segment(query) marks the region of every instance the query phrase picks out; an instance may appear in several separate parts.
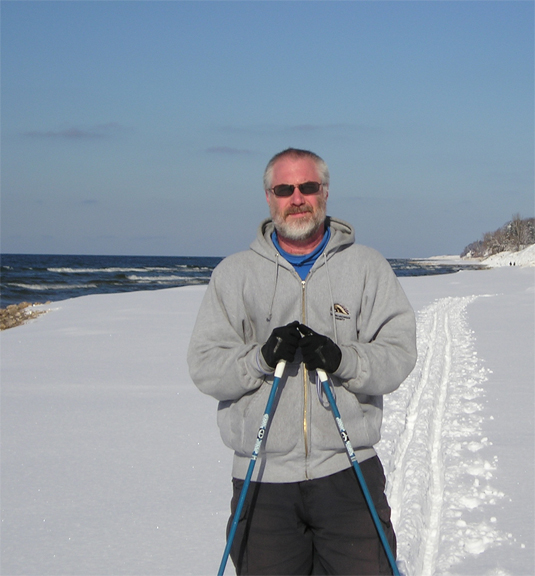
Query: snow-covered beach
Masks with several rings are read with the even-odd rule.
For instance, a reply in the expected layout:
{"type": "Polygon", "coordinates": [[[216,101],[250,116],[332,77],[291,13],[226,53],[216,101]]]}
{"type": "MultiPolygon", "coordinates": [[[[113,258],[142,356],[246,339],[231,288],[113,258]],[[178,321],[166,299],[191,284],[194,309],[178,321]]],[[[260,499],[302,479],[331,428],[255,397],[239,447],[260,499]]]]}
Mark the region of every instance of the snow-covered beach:
{"type": "MultiPolygon", "coordinates": [[[[186,348],[205,286],[195,286],[148,292],[87,296],[48,305],[49,312],[24,325],[2,332],[2,575],[206,575],[216,573],[224,547],[224,530],[228,518],[232,453],[222,445],[216,424],[216,402],[195,389],[187,373],[186,348]]],[[[419,363],[399,390],[385,399],[383,438],[378,448],[389,478],[388,489],[398,536],[400,569],[408,576],[457,575],[528,576],[535,574],[534,543],[534,268],[509,267],[400,279],[418,315],[419,363]]]]}

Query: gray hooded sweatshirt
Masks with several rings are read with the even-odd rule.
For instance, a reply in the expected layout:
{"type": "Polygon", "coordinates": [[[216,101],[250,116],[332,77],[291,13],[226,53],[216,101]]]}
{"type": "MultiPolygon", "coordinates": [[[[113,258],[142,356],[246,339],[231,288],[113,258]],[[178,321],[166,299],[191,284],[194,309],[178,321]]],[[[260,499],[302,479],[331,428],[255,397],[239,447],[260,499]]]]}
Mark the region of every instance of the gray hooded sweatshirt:
{"type": "MultiPolygon", "coordinates": [[[[354,232],[351,225],[329,216],[326,223],[331,228],[331,239],[304,281],[274,247],[270,237],[275,227],[270,218],[262,222],[250,249],[227,257],[215,269],[201,305],[188,350],[188,361],[191,377],[200,390],[219,400],[217,420],[224,443],[234,451],[233,477],[245,478],[273,380],[273,371],[265,362],[260,350],[275,328],[297,320],[336,342],[343,352],[340,366],[330,377],[337,405],[358,460],[362,461],[375,455],[373,447],[380,439],[382,416],[382,396],[395,390],[413,369],[416,359],[415,320],[413,311],[388,262],[375,250],[354,243],[354,232]]],[[[306,371],[299,349],[294,361],[287,364],[252,479],[265,482],[294,482],[327,476],[351,466],[330,408],[316,390],[316,373],[306,371]]]]}

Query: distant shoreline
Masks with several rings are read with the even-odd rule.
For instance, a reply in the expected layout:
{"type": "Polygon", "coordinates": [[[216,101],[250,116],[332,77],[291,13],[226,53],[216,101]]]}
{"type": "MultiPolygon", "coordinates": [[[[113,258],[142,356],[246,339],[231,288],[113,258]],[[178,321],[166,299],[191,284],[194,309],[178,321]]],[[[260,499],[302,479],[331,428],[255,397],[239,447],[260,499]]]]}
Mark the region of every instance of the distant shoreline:
{"type": "Polygon", "coordinates": [[[469,266],[472,265],[477,265],[482,263],[482,259],[478,258],[463,258],[457,255],[439,255],[441,256],[436,256],[420,258],[410,258],[410,260],[418,263],[425,264],[426,262],[434,264],[440,264],[463,265],[469,266]]]}
{"type": "Polygon", "coordinates": [[[450,255],[435,256],[426,258],[412,258],[411,260],[420,264],[424,264],[427,262],[431,264],[448,264],[458,266],[468,266],[479,265],[490,268],[512,266],[531,267],[535,266],[535,244],[527,247],[519,251],[504,251],[485,258],[472,258],[450,255]]]}

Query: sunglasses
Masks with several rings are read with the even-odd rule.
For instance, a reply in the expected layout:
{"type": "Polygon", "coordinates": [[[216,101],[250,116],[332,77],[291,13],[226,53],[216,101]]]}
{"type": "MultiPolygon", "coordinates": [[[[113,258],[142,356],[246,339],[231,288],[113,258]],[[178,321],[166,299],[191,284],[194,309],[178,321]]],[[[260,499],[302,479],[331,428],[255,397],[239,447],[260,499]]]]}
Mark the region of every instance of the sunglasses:
{"type": "Polygon", "coordinates": [[[303,195],[310,195],[318,193],[322,184],[317,182],[307,182],[297,185],[285,184],[281,184],[276,186],[271,189],[274,195],[278,197],[290,197],[294,192],[295,188],[298,188],[303,195]]]}

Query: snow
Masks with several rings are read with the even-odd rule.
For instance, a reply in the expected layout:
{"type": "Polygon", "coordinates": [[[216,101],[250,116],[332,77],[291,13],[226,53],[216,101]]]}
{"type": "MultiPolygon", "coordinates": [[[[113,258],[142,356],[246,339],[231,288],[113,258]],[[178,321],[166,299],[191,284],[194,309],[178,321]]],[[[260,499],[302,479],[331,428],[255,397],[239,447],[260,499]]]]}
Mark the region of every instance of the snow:
{"type": "Polygon", "coordinates": [[[499,253],[489,257],[481,261],[482,264],[491,267],[514,266],[535,266],[535,243],[522,250],[515,252],[508,251],[499,253]]]}
{"type": "Polygon", "coordinates": [[[506,251],[498,253],[486,258],[472,258],[453,255],[446,255],[415,259],[417,262],[438,264],[463,265],[480,264],[491,268],[508,266],[535,267],[535,244],[518,251],[506,251]]]}
{"type": "Polygon", "coordinates": [[[426,262],[435,264],[454,265],[468,265],[476,263],[479,264],[479,260],[463,258],[458,255],[442,255],[438,256],[412,259],[418,262],[424,263],[426,262]]]}
{"type": "MultiPolygon", "coordinates": [[[[197,286],[164,290],[81,297],[44,306],[50,312],[27,324],[2,332],[2,573],[13,575],[203,575],[216,573],[224,548],[224,534],[229,512],[231,453],[221,442],[216,423],[216,401],[198,392],[187,374],[185,350],[205,287],[197,286]]],[[[534,268],[508,267],[444,275],[400,279],[417,313],[419,358],[416,368],[399,390],[385,398],[383,439],[378,446],[388,477],[387,489],[397,533],[400,570],[408,576],[447,575],[529,576],[534,574],[534,268]]],[[[230,561],[226,573],[235,573],[230,561]]]]}

